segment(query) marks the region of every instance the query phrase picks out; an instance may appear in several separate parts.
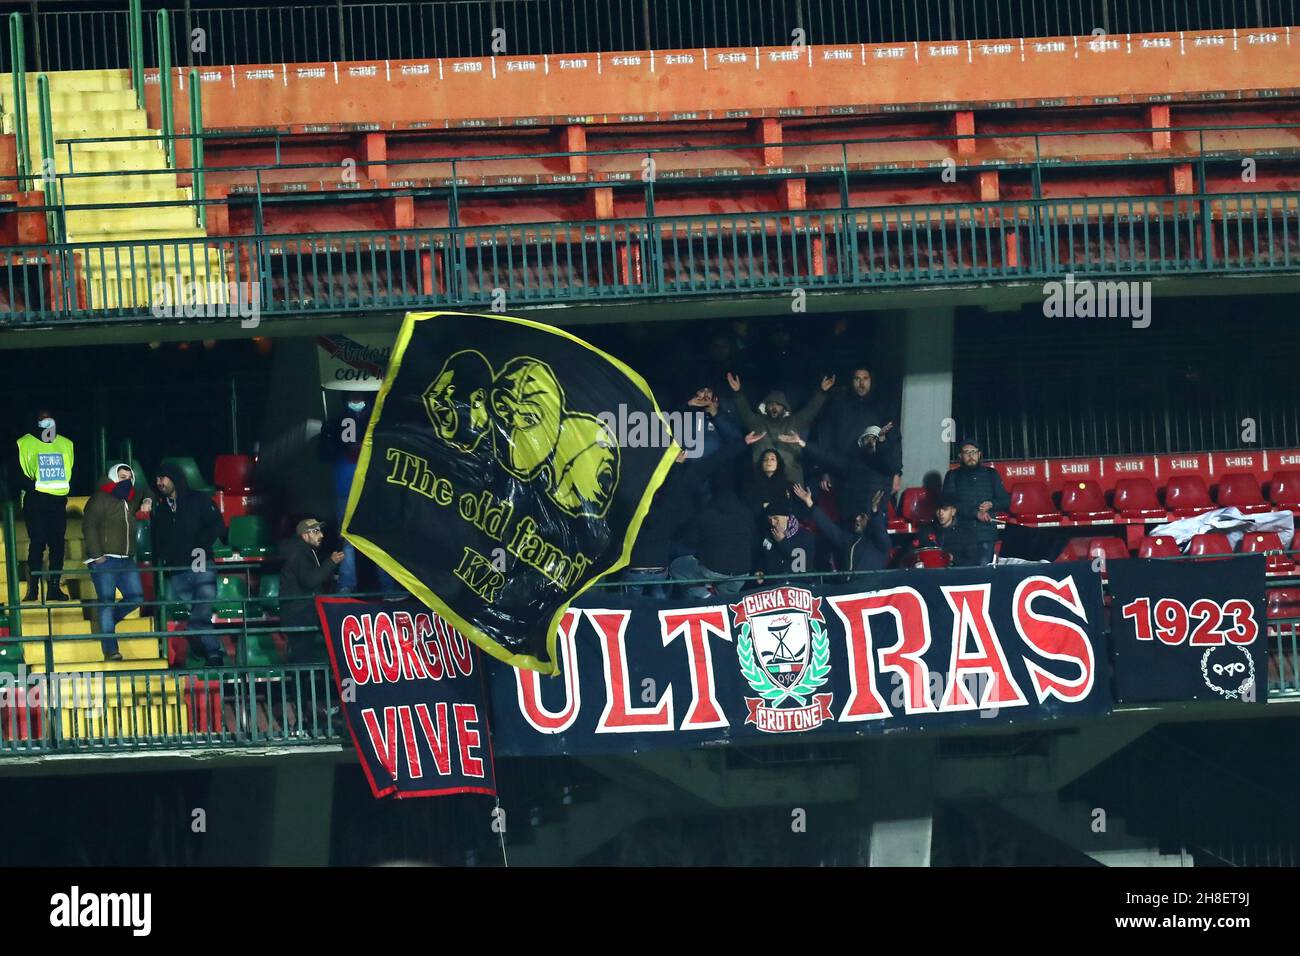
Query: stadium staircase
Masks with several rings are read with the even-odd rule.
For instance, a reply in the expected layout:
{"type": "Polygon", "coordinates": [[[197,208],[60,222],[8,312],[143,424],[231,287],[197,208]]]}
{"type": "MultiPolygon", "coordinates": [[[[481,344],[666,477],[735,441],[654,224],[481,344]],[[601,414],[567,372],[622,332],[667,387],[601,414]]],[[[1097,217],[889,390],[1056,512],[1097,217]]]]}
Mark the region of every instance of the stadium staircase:
{"type": "MultiPolygon", "coordinates": [[[[21,608],[22,642],[4,643],[0,668],[16,674],[48,674],[46,637],[52,637],[54,674],[76,675],[60,680],[52,691],[58,694],[59,732],[62,739],[92,741],[110,738],[137,738],[184,732],[188,721],[179,676],[147,673],[167,670],[168,661],[158,637],[141,636],[154,630],[154,624],[137,609],[117,625],[120,661],[105,661],[100,640],[89,636],[95,632],[95,592],[88,575],[65,576],[62,585],[73,599],[66,604],[26,605],[21,608]]],[[[64,566],[68,571],[83,567],[84,550],[80,521],[87,498],[69,497],[64,566]]],[[[26,587],[25,563],[29,539],[23,521],[15,527],[21,586],[26,587]]],[[[19,721],[5,720],[5,737],[21,736],[38,728],[17,726],[19,721]]],[[[9,593],[6,577],[0,573],[0,603],[8,603],[9,593]]],[[[0,539],[0,561],[8,558],[0,539]]],[[[29,690],[20,680],[20,695],[29,690]]]]}
{"type": "MultiPolygon", "coordinates": [[[[56,146],[56,172],[61,175],[62,196],[46,195],[46,205],[99,206],[66,211],[66,240],[71,243],[114,244],[83,251],[86,307],[104,309],[152,307],[160,283],[174,288],[181,282],[195,303],[225,303],[227,295],[222,256],[217,249],[165,241],[206,239],[206,230],[197,225],[193,193],[169,167],[162,141],[120,139],[150,134],[146,111],[137,107],[128,70],[87,70],[48,73],[53,133],[56,146]],[[62,139],[106,140],[57,145],[62,139]],[[143,203],[185,203],[184,205],[144,207],[143,203]]],[[[27,73],[28,128],[31,132],[30,169],[41,170],[40,138],[41,120],[36,74],[27,73]]],[[[5,129],[14,127],[12,95],[5,105],[5,129]]],[[[5,77],[5,91],[12,89],[11,77],[5,77]]],[[[35,188],[45,189],[46,183],[38,180],[35,188]]]]}

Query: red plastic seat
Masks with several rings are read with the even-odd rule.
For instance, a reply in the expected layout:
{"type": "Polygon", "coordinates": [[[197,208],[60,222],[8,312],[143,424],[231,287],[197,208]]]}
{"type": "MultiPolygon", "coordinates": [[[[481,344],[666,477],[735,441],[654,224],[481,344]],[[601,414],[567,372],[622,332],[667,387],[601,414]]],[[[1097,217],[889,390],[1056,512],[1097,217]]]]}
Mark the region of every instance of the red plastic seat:
{"type": "Polygon", "coordinates": [[[1115,512],[1107,506],[1102,488],[1096,481],[1071,481],[1064,486],[1061,493],[1061,510],[1071,518],[1077,521],[1103,522],[1115,520],[1115,512]]]}
{"type": "Polygon", "coordinates": [[[1014,484],[1010,493],[1010,515],[1017,523],[1027,525],[1040,525],[1059,522],[1062,516],[1053,505],[1051,498],[1045,483],[1038,481],[1033,482],[1022,482],[1014,484]]]}
{"type": "Polygon", "coordinates": [[[1166,536],[1144,536],[1138,547],[1137,554],[1138,558],[1163,558],[1180,556],[1181,552],[1174,538],[1166,536]]]}
{"type": "Polygon", "coordinates": [[[1251,473],[1228,473],[1220,478],[1216,492],[1216,500],[1220,507],[1235,507],[1244,513],[1257,513],[1270,510],[1270,506],[1264,501],[1258,482],[1251,473]]]}
{"type": "Polygon", "coordinates": [[[1177,518],[1193,516],[1213,509],[1214,505],[1210,498],[1205,482],[1199,475],[1178,475],[1170,478],[1165,488],[1165,504],[1170,514],[1177,518]]]}
{"type": "Polygon", "coordinates": [[[254,460],[252,456],[244,455],[218,455],[215,459],[213,477],[216,486],[229,492],[235,492],[253,488],[254,460]]]}
{"type": "Polygon", "coordinates": [[[1300,589],[1291,588],[1270,589],[1267,593],[1267,606],[1266,615],[1268,619],[1300,617],[1300,589]]]}
{"type": "Polygon", "coordinates": [[[934,514],[937,503],[937,495],[929,489],[921,487],[905,489],[902,496],[900,511],[904,520],[916,525],[928,523],[934,519],[934,514]]]}
{"type": "Polygon", "coordinates": [[[1218,532],[1197,534],[1191,539],[1188,554],[1204,558],[1208,560],[1217,560],[1232,553],[1232,548],[1226,535],[1218,532]]]}
{"type": "Polygon", "coordinates": [[[1116,481],[1113,498],[1114,509],[1122,519],[1163,519],[1167,514],[1165,508],[1161,506],[1154,487],[1148,478],[1123,478],[1116,481]]]}
{"type": "Polygon", "coordinates": [[[1123,539],[1116,537],[1098,537],[1089,539],[1086,548],[1086,554],[1090,559],[1102,555],[1106,561],[1129,559],[1130,555],[1127,545],[1123,539]]]}
{"type": "Polygon", "coordinates": [[[1290,471],[1279,471],[1274,473],[1269,489],[1269,499],[1274,505],[1284,509],[1300,509],[1300,472],[1290,471]]]}
{"type": "Polygon", "coordinates": [[[1262,553],[1267,556],[1266,573],[1292,573],[1296,567],[1295,561],[1284,553],[1280,536],[1274,532],[1251,532],[1244,535],[1239,547],[1240,553],[1262,553]]]}

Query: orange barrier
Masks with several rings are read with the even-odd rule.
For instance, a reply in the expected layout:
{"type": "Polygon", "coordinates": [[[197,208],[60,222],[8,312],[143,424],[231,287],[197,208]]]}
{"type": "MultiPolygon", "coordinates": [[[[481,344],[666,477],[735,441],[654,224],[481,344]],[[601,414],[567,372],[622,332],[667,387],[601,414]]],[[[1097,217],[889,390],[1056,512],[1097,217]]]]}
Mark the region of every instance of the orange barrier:
{"type": "MultiPolygon", "coordinates": [[[[1018,40],[605,53],[547,56],[212,67],[202,70],[204,118],[208,130],[271,126],[325,132],[342,123],[354,129],[459,128],[735,119],[766,116],[841,115],[983,108],[1090,106],[1187,100],[1262,99],[1296,95],[1300,88],[1300,28],[1280,27],[1273,30],[1202,32],[1018,40]]],[[[184,70],[173,70],[177,130],[188,129],[184,70]]],[[[151,125],[159,126],[157,70],[146,77],[151,125]]]]}

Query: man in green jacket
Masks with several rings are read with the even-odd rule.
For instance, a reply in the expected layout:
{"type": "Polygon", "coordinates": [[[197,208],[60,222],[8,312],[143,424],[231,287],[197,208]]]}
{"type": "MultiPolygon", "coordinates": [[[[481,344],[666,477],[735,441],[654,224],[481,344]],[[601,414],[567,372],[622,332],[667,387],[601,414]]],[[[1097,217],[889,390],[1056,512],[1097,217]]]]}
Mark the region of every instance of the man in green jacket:
{"type": "Polygon", "coordinates": [[[752,445],[753,461],[759,463],[765,451],[774,450],[784,464],[784,474],[793,483],[801,485],[804,481],[801,460],[802,449],[797,445],[779,441],[779,435],[789,432],[805,434],[825,403],[827,392],[834,386],[835,376],[823,377],[819,390],[798,412],[792,413],[784,392],[775,389],[767,395],[759,410],[752,408],[742,389],[739,375],[727,373],[727,382],[735,394],[737,412],[747,431],[763,433],[763,438],[752,445]]]}
{"type": "Polygon", "coordinates": [[[134,473],[127,463],[118,463],[109,469],[106,482],[90,497],[83,514],[82,525],[87,565],[90,569],[97,596],[97,621],[105,660],[122,661],[114,634],[117,623],[139,607],[143,600],[142,582],[135,562],[137,513],[147,515],[151,512],[152,499],[139,497],[134,487],[134,473]],[[115,600],[118,590],[122,595],[121,601],[115,600]]]}

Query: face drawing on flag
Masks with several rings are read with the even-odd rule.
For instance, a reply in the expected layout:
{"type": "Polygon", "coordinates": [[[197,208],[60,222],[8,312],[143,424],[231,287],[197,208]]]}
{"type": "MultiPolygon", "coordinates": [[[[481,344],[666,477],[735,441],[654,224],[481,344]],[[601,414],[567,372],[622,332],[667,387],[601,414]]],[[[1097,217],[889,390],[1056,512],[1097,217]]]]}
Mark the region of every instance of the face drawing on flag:
{"type": "Polygon", "coordinates": [[[521,481],[544,480],[548,496],[563,512],[574,517],[604,517],[618,484],[620,455],[617,442],[606,424],[594,416],[566,411],[564,392],[552,370],[544,363],[526,356],[512,359],[497,376],[480,352],[465,350],[451,355],[424,394],[425,407],[437,438],[463,453],[475,452],[490,427],[501,467],[521,481]]]}
{"type": "Polygon", "coordinates": [[[489,425],[488,398],[493,376],[490,365],[480,352],[465,350],[456,353],[449,357],[435,380],[424,393],[425,407],[437,437],[462,452],[474,451],[487,433],[489,425]]]}
{"type": "Polygon", "coordinates": [[[563,391],[552,370],[543,363],[529,357],[517,357],[508,363],[497,378],[491,394],[491,410],[497,421],[497,435],[506,445],[504,452],[498,447],[498,458],[506,469],[522,480],[532,480],[552,456],[559,440],[564,404],[563,391]]]}

